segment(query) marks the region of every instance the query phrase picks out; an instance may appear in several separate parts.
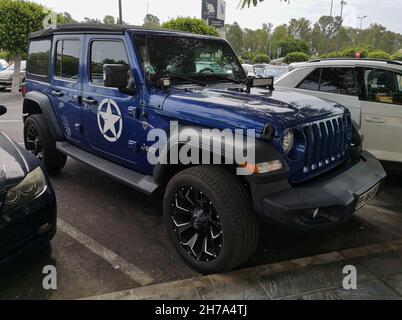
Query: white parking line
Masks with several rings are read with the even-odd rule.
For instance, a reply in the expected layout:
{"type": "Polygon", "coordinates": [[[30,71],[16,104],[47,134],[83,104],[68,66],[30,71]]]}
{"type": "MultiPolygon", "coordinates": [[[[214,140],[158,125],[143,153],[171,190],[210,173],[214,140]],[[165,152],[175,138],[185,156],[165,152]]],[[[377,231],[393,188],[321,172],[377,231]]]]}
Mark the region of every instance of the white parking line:
{"type": "Polygon", "coordinates": [[[21,123],[24,121],[20,120],[0,120],[0,123],[21,123]]]}
{"type": "Polygon", "coordinates": [[[125,274],[136,282],[144,286],[151,284],[155,280],[143,271],[133,265],[120,256],[100,244],[93,239],[83,233],[67,222],[60,218],[58,218],[58,222],[57,224],[59,229],[83,245],[91,251],[112,265],[116,269],[117,269],[125,274]]]}

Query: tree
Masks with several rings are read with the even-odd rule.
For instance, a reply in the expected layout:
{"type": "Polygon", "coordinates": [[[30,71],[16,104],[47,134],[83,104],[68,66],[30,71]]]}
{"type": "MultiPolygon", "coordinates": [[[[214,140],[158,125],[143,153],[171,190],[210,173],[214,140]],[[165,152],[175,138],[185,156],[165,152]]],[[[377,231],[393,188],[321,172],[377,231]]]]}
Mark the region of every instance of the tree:
{"type": "Polygon", "coordinates": [[[227,25],[226,28],[226,39],[231,45],[237,54],[239,54],[242,52],[244,45],[243,31],[237,22],[235,22],[231,25],[227,25]]]}
{"type": "Polygon", "coordinates": [[[103,23],[106,24],[115,24],[116,22],[114,17],[110,15],[106,15],[103,19],[103,23]]]}
{"type": "Polygon", "coordinates": [[[270,57],[266,54],[262,53],[258,54],[254,57],[254,63],[269,63],[271,61],[270,57]]]}
{"type": "Polygon", "coordinates": [[[94,19],[87,17],[84,18],[84,23],[93,24],[102,24],[102,21],[97,18],[94,19]]]}
{"type": "Polygon", "coordinates": [[[163,28],[193,33],[198,34],[215,36],[219,36],[218,31],[214,27],[210,26],[203,20],[194,18],[186,17],[178,17],[180,18],[173,19],[167,22],[162,25],[163,28]]]}
{"type": "Polygon", "coordinates": [[[302,40],[293,38],[294,37],[287,37],[287,38],[278,42],[278,47],[281,48],[281,56],[283,57],[292,52],[303,52],[307,54],[309,53],[309,44],[306,42],[302,40]]]}
{"type": "Polygon", "coordinates": [[[58,24],[72,24],[77,22],[76,20],[72,18],[71,14],[67,12],[65,12],[61,14],[58,14],[57,19],[58,24]]]}
{"type": "Polygon", "coordinates": [[[12,86],[12,93],[18,93],[20,81],[20,71],[22,55],[27,51],[28,36],[32,32],[42,29],[43,21],[47,15],[47,10],[45,11],[44,7],[38,4],[19,0],[0,0],[0,42],[2,49],[7,51],[12,55],[15,65],[12,86]]]}
{"type": "Polygon", "coordinates": [[[311,36],[311,22],[305,18],[295,19],[293,17],[289,23],[288,27],[288,31],[289,35],[295,38],[307,41],[309,41],[311,36]]]}
{"type": "Polygon", "coordinates": [[[302,52],[291,52],[293,53],[288,53],[285,58],[284,62],[288,64],[296,62],[304,62],[309,60],[311,58],[306,53],[302,52]]]}
{"type": "Polygon", "coordinates": [[[262,2],[265,0],[241,0],[243,1],[242,5],[242,9],[243,8],[247,6],[250,7],[252,3],[255,7],[258,3],[258,2],[262,2]]]}
{"type": "Polygon", "coordinates": [[[144,19],[144,21],[143,26],[147,28],[160,28],[160,21],[158,17],[154,15],[150,14],[147,14],[144,19]]]}

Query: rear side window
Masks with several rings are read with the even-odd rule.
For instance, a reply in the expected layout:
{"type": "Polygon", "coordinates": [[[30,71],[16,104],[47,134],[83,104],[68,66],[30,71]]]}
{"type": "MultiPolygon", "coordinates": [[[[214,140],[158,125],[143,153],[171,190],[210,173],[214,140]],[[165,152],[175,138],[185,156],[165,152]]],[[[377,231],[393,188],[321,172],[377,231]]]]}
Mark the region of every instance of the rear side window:
{"type": "Polygon", "coordinates": [[[129,66],[129,61],[125,47],[123,42],[119,41],[104,41],[96,40],[92,42],[91,49],[91,55],[90,78],[91,82],[97,85],[104,86],[103,75],[103,66],[106,64],[121,64],[129,66]]]}
{"type": "Polygon", "coordinates": [[[320,91],[324,92],[340,94],[347,95],[357,95],[357,89],[355,81],[354,72],[354,68],[323,68],[322,70],[320,84],[320,91]]]}
{"type": "Polygon", "coordinates": [[[56,48],[55,76],[66,79],[75,80],[79,79],[79,72],[80,50],[80,40],[61,40],[57,41],[56,48]]]}
{"type": "Polygon", "coordinates": [[[312,72],[299,84],[298,88],[308,90],[319,90],[319,86],[321,71],[320,67],[312,72]]]}
{"type": "Polygon", "coordinates": [[[50,40],[36,40],[30,42],[28,56],[28,67],[27,71],[29,75],[36,77],[44,78],[49,79],[50,67],[49,62],[50,60],[51,42],[50,40]]]}
{"type": "Polygon", "coordinates": [[[358,68],[358,77],[360,85],[360,99],[363,100],[381,103],[385,103],[402,105],[402,74],[388,70],[365,68],[358,68]]]}

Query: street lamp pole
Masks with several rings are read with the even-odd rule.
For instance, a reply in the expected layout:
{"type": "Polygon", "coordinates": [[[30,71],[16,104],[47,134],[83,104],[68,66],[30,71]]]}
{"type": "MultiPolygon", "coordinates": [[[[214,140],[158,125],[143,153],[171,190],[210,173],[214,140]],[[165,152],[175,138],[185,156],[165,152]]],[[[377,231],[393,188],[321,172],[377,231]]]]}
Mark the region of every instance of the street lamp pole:
{"type": "Polygon", "coordinates": [[[331,0],[331,6],[330,13],[330,17],[334,16],[333,15],[333,1],[335,0],[331,0]]]}
{"type": "Polygon", "coordinates": [[[360,30],[362,30],[362,26],[363,20],[364,19],[368,17],[367,15],[365,16],[357,17],[360,21],[360,30]]]}
{"type": "Polygon", "coordinates": [[[119,24],[123,24],[122,11],[122,0],[119,0],[119,24]]]}

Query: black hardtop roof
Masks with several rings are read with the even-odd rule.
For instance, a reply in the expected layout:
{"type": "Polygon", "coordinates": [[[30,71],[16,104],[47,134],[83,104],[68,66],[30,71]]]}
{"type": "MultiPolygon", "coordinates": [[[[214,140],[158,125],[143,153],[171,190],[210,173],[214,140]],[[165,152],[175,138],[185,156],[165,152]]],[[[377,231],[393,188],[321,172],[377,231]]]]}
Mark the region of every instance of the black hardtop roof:
{"type": "Polygon", "coordinates": [[[164,35],[168,35],[181,36],[202,38],[215,39],[221,39],[216,37],[210,36],[200,35],[186,32],[164,29],[151,29],[138,26],[128,25],[100,24],[90,24],[81,23],[77,24],[73,24],[59,25],[54,29],[44,29],[30,34],[30,38],[32,39],[36,38],[49,37],[54,34],[77,33],[91,33],[114,34],[123,34],[128,31],[146,33],[150,33],[164,35]]]}

